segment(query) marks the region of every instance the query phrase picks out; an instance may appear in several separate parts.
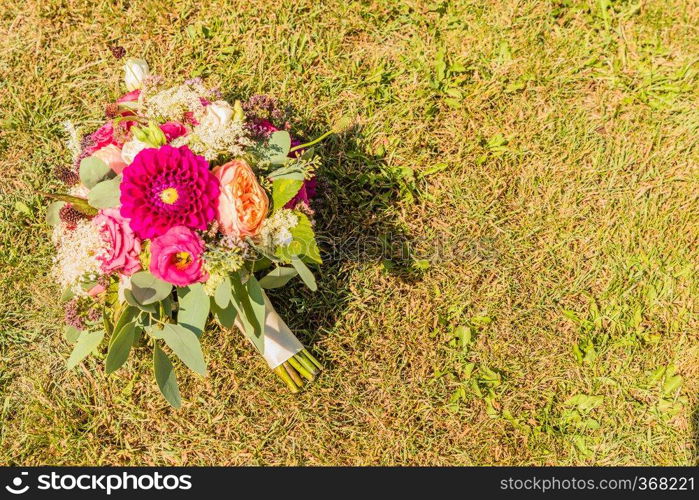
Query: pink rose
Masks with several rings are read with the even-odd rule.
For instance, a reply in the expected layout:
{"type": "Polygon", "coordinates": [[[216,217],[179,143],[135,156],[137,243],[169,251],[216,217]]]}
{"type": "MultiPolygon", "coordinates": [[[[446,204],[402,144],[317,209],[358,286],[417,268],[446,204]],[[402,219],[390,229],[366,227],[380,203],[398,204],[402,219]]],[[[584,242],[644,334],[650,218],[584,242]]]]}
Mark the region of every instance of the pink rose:
{"type": "Polygon", "coordinates": [[[203,262],[204,242],[195,232],[184,226],[174,226],[162,235],[152,240],[151,249],[150,271],[156,277],[177,286],[186,286],[191,284],[208,280],[209,275],[203,268],[203,262]]]}
{"type": "Polygon", "coordinates": [[[94,156],[105,162],[117,175],[121,174],[123,170],[127,165],[123,160],[121,153],[121,148],[113,144],[110,144],[92,153],[92,156],[94,156]]]}
{"type": "Polygon", "coordinates": [[[102,271],[107,274],[117,271],[129,276],[141,268],[139,257],[141,249],[140,241],[131,230],[128,219],[121,216],[118,208],[101,209],[98,215],[94,217],[93,222],[99,228],[102,239],[105,243],[105,252],[96,258],[101,262],[102,271]]]}
{"type": "Polygon", "coordinates": [[[258,182],[253,171],[244,160],[233,160],[223,165],[215,167],[212,172],[220,181],[220,193],[218,201],[216,218],[220,225],[220,231],[225,234],[241,237],[254,236],[260,231],[261,226],[267,215],[269,204],[268,196],[258,182]]]}
{"type": "Polygon", "coordinates": [[[111,144],[115,144],[114,135],[114,129],[111,121],[108,121],[89,136],[90,140],[90,146],[87,147],[84,152],[85,156],[90,156],[96,151],[111,144]]]}
{"type": "Polygon", "coordinates": [[[186,128],[182,123],[174,121],[170,121],[160,125],[160,129],[164,134],[168,143],[177,138],[183,136],[185,136],[188,132],[186,128]]]}

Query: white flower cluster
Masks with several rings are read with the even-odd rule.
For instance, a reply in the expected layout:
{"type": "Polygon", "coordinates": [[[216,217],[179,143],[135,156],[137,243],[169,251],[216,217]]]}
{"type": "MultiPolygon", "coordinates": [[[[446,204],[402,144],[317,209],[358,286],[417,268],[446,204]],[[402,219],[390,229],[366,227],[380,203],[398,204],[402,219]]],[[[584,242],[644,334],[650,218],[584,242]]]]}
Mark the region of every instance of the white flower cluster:
{"type": "Polygon", "coordinates": [[[247,136],[247,131],[242,121],[232,119],[234,109],[225,101],[217,101],[206,106],[203,116],[196,118],[199,122],[188,135],[178,138],[171,143],[175,146],[188,145],[192,151],[203,156],[209,161],[213,161],[223,155],[234,157],[242,156],[246,148],[254,144],[247,136]]]}
{"type": "Polygon", "coordinates": [[[101,265],[97,258],[106,251],[104,242],[97,227],[89,220],[82,220],[76,223],[75,229],[67,229],[62,223],[56,224],[53,234],[53,240],[57,247],[57,252],[54,258],[54,273],[58,281],[64,288],[70,287],[77,296],[86,294],[79,285],[81,281],[95,281],[101,273],[101,265]]]}
{"type": "Polygon", "coordinates": [[[299,222],[298,216],[291,210],[287,209],[282,209],[277,211],[270,217],[264,221],[259,234],[260,244],[264,247],[272,251],[279,246],[286,246],[290,244],[293,239],[291,231],[299,222]]]}
{"type": "Polygon", "coordinates": [[[198,122],[202,119],[205,113],[205,107],[201,100],[212,94],[200,81],[196,80],[184,84],[163,90],[153,95],[142,95],[141,102],[143,113],[147,118],[153,119],[161,123],[168,121],[182,121],[184,115],[188,112],[192,112],[194,117],[198,122]]]}

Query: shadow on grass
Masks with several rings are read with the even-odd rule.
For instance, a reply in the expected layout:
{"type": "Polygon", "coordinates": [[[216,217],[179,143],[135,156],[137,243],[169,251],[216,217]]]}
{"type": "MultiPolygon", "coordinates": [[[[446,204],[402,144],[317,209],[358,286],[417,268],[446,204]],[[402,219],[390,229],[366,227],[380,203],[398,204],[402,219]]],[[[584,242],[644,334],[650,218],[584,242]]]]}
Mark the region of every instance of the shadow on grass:
{"type": "MultiPolygon", "coordinates": [[[[332,330],[343,313],[351,295],[349,277],[353,270],[369,266],[377,266],[384,273],[404,282],[414,282],[421,279],[421,271],[415,267],[411,254],[411,237],[393,214],[395,205],[410,188],[399,173],[389,167],[383,158],[366,151],[362,127],[355,126],[349,130],[322,143],[317,150],[324,162],[318,173],[318,192],[311,206],[315,213],[317,239],[321,249],[323,265],[315,269],[319,287],[318,292],[312,292],[300,284],[278,290],[270,290],[270,299],[305,345],[317,353],[314,348],[323,337],[322,332],[332,330]]],[[[307,126],[307,138],[315,137],[328,130],[307,126]]],[[[327,366],[329,360],[322,359],[327,366]]]]}

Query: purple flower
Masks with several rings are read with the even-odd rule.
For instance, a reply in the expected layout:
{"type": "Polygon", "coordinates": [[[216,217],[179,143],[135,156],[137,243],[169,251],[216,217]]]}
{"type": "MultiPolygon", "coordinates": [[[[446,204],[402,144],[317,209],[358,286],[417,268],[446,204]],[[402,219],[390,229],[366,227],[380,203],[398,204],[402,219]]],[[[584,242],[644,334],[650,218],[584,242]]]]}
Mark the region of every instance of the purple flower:
{"type": "Polygon", "coordinates": [[[139,238],[146,239],[162,235],[174,226],[184,226],[191,229],[206,230],[208,224],[215,216],[218,196],[220,191],[217,179],[209,170],[208,162],[202,157],[191,152],[187,146],[176,148],[165,144],[158,149],[148,148],[138,153],[131,164],[123,170],[123,178],[120,186],[121,216],[130,219],[130,226],[139,238]]]}

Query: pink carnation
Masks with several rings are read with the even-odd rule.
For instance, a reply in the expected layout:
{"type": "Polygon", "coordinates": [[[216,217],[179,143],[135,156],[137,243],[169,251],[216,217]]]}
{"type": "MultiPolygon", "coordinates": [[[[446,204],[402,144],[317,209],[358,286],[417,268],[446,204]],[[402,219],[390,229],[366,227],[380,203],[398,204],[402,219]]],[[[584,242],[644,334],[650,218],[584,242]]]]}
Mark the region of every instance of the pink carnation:
{"type": "Polygon", "coordinates": [[[139,257],[141,249],[140,241],[130,228],[128,220],[122,217],[118,208],[101,209],[98,215],[94,217],[93,222],[99,229],[102,238],[105,244],[105,252],[97,257],[101,264],[102,271],[107,274],[117,271],[129,276],[141,268],[139,257]]]}
{"type": "Polygon", "coordinates": [[[187,129],[182,123],[174,121],[170,121],[160,125],[160,129],[164,134],[168,143],[179,137],[184,136],[188,133],[187,129]]]}
{"type": "Polygon", "coordinates": [[[204,242],[195,232],[185,226],[176,226],[171,228],[164,234],[154,239],[151,245],[151,252],[150,271],[156,277],[177,286],[185,286],[199,282],[205,282],[209,277],[208,273],[203,269],[203,262],[204,242]]]}

